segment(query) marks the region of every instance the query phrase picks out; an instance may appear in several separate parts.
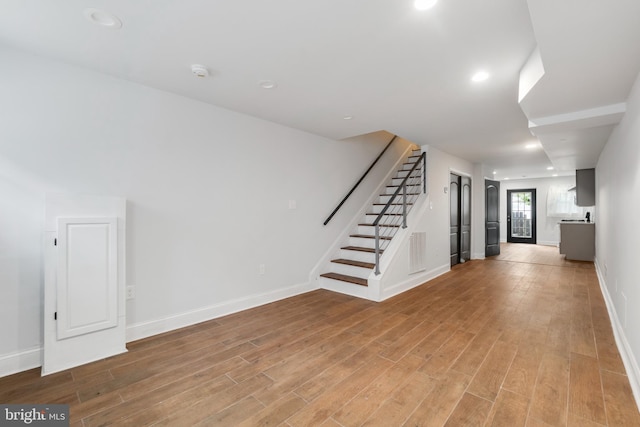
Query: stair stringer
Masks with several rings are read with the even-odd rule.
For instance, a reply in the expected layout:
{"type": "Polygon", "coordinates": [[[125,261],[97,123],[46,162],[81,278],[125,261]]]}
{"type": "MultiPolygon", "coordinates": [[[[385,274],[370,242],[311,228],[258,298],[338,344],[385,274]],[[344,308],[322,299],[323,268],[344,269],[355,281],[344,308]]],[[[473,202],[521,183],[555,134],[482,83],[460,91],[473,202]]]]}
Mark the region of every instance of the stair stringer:
{"type": "Polygon", "coordinates": [[[415,145],[409,144],[388,172],[351,220],[343,229],[335,240],[312,269],[309,275],[309,282],[314,289],[325,289],[376,301],[372,296],[370,286],[366,287],[348,283],[335,283],[336,281],[319,277],[321,272],[328,270],[332,259],[336,258],[340,252],[341,247],[348,245],[349,240],[349,236],[362,220],[368,210],[376,201],[387,185],[395,175],[412,152],[415,145]]]}
{"type": "Polygon", "coordinates": [[[386,288],[394,287],[394,285],[389,286],[385,285],[385,273],[394,262],[404,262],[398,258],[400,250],[407,244],[412,233],[418,228],[419,220],[428,210],[430,200],[429,193],[425,194],[423,192],[416,200],[413,207],[407,216],[407,227],[399,229],[386,249],[380,260],[380,274],[371,273],[368,279],[368,286],[371,290],[369,299],[378,302],[409,289],[409,288],[390,294],[386,288]]]}

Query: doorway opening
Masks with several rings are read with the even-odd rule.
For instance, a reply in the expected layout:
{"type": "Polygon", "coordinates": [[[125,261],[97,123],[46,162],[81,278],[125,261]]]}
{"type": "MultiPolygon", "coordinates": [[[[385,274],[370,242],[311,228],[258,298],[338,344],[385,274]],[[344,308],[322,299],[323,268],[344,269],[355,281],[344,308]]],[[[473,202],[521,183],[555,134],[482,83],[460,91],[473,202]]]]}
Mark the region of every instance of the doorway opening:
{"type": "Polygon", "coordinates": [[[524,189],[520,190],[507,190],[507,242],[516,243],[521,243],[536,244],[536,189],[524,189]]]}

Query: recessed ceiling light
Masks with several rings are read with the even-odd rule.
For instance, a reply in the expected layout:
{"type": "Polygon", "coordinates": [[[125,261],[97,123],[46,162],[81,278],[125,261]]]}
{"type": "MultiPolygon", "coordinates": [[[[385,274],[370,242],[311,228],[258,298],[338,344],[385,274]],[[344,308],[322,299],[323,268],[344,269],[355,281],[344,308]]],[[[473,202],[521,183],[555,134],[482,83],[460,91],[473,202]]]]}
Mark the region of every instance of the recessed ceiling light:
{"type": "Polygon", "coordinates": [[[489,73],[483,70],[481,70],[477,72],[471,77],[471,80],[474,82],[481,82],[486,80],[490,77],[489,73]]]}
{"type": "Polygon", "coordinates": [[[418,10],[422,10],[420,11],[427,10],[433,8],[436,4],[438,0],[415,0],[414,3],[414,7],[418,10]]]}
{"type": "Polygon", "coordinates": [[[277,87],[277,83],[271,80],[262,80],[258,82],[258,85],[264,89],[273,89],[277,87]]]}
{"type": "Polygon", "coordinates": [[[557,177],[559,175],[557,173],[552,175],[553,177],[557,177]]]}
{"type": "Polygon", "coordinates": [[[344,116],[343,119],[346,120],[352,120],[353,118],[353,116],[344,116]]]}
{"type": "Polygon", "coordinates": [[[108,12],[98,9],[93,8],[89,8],[84,10],[83,14],[88,20],[94,24],[110,29],[119,29],[122,27],[122,23],[120,19],[116,16],[108,12]]]}
{"type": "Polygon", "coordinates": [[[504,180],[509,180],[509,177],[505,177],[504,180]]]}
{"type": "Polygon", "coordinates": [[[494,170],[492,173],[494,175],[498,174],[496,173],[498,172],[494,170]]]}
{"type": "Polygon", "coordinates": [[[529,149],[533,149],[537,147],[538,145],[534,143],[530,143],[525,146],[525,148],[529,149]]]}
{"type": "Polygon", "coordinates": [[[554,170],[554,167],[553,166],[549,166],[548,168],[547,166],[547,170],[554,170]]]}

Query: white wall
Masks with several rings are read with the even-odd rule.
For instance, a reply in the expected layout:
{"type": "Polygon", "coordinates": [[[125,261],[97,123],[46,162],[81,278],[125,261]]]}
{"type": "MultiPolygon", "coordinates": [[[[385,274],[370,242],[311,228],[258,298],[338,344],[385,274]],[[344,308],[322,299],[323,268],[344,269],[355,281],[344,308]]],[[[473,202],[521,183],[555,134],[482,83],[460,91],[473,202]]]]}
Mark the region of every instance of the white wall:
{"type": "Polygon", "coordinates": [[[575,177],[561,177],[500,181],[500,237],[501,241],[506,242],[507,236],[507,190],[530,189],[536,189],[537,240],[537,244],[546,245],[558,245],[560,237],[559,225],[557,225],[561,218],[547,216],[547,194],[551,185],[575,186],[575,177]]]}
{"type": "Polygon", "coordinates": [[[640,394],[638,360],[640,360],[640,314],[640,281],[637,268],[640,257],[640,222],[638,221],[640,208],[640,75],[636,81],[627,101],[627,112],[612,134],[601,154],[596,169],[596,266],[612,317],[620,348],[637,401],[640,401],[640,394]]]}
{"type": "MultiPolygon", "coordinates": [[[[386,144],[386,136],[335,141],[75,67],[0,47],[0,115],[2,122],[0,129],[0,322],[0,376],[28,350],[41,346],[43,205],[45,192],[57,192],[117,196],[128,199],[127,283],[135,287],[136,299],[128,302],[129,339],[144,336],[310,289],[307,278],[311,269],[364,202],[406,146],[396,143],[328,227],[321,223],[386,144]],[[289,200],[297,201],[296,210],[289,210],[289,200]],[[264,263],[266,274],[259,275],[259,265],[264,263]]],[[[19,363],[22,369],[35,362],[19,363]]]]}

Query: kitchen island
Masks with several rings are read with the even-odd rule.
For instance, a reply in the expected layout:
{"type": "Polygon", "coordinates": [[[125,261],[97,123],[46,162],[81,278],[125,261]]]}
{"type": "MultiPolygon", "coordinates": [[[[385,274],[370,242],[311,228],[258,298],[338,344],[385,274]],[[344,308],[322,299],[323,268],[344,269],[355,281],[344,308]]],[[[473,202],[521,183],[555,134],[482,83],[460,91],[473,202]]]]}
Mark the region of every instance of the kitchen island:
{"type": "Polygon", "coordinates": [[[560,222],[560,239],[559,250],[560,254],[564,254],[567,260],[593,261],[595,256],[595,223],[574,221],[570,222],[560,222]]]}

